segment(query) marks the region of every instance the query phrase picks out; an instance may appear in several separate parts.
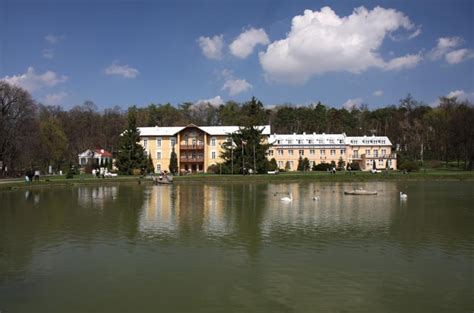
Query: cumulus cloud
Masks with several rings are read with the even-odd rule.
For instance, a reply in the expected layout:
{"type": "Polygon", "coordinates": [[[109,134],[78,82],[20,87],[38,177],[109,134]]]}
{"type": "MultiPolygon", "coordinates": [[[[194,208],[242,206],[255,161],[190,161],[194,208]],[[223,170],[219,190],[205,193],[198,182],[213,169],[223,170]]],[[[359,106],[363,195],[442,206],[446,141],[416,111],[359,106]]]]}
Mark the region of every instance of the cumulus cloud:
{"type": "Polygon", "coordinates": [[[460,50],[456,50],[449,52],[445,55],[445,59],[447,63],[452,64],[457,64],[462,62],[463,61],[474,57],[474,53],[471,50],[467,49],[458,49],[460,50]]]}
{"type": "Polygon", "coordinates": [[[429,58],[432,60],[436,60],[441,58],[447,53],[453,49],[463,44],[464,40],[460,37],[440,37],[442,38],[438,38],[436,47],[432,49],[432,50],[429,54],[429,58]]]}
{"type": "Polygon", "coordinates": [[[56,93],[48,94],[45,96],[44,103],[50,105],[57,105],[61,104],[62,100],[68,96],[69,95],[65,92],[58,92],[60,93],[56,93]]]}
{"type": "Polygon", "coordinates": [[[268,37],[266,33],[262,28],[258,29],[252,28],[243,32],[231,43],[229,47],[231,53],[235,56],[239,58],[245,59],[247,57],[252,53],[255,46],[259,44],[264,45],[268,45],[270,42],[268,37]]]}
{"type": "Polygon", "coordinates": [[[227,90],[230,96],[233,96],[249,90],[253,87],[253,86],[244,79],[230,79],[225,82],[222,88],[222,90],[227,90]]]}
{"type": "Polygon", "coordinates": [[[408,55],[401,57],[394,58],[384,64],[383,69],[388,70],[396,70],[407,69],[415,67],[418,63],[422,61],[423,58],[422,58],[421,54],[411,54],[413,55],[408,55]]]}
{"type": "Polygon", "coordinates": [[[224,103],[224,101],[219,95],[209,99],[201,99],[195,102],[196,105],[209,104],[212,106],[217,107],[224,103]]]}
{"type": "Polygon", "coordinates": [[[45,87],[52,87],[61,83],[67,81],[68,77],[63,75],[59,75],[52,71],[47,71],[42,74],[37,74],[33,67],[29,67],[26,73],[17,75],[10,76],[6,76],[0,79],[8,83],[16,86],[21,87],[31,92],[41,89],[45,87]]]}
{"type": "Polygon", "coordinates": [[[114,63],[105,69],[105,74],[110,75],[114,75],[121,76],[125,78],[134,78],[138,76],[139,72],[138,70],[128,65],[121,65],[114,63]]]}
{"type": "Polygon", "coordinates": [[[383,95],[385,93],[381,90],[377,90],[373,92],[373,96],[377,96],[378,97],[383,95]]]}
{"type": "Polygon", "coordinates": [[[222,51],[224,46],[224,42],[223,35],[217,35],[213,37],[204,37],[202,36],[197,39],[197,41],[202,51],[202,52],[207,58],[212,59],[221,59],[223,55],[222,51]]]}
{"type": "Polygon", "coordinates": [[[450,92],[445,96],[448,98],[454,98],[454,97],[461,101],[467,101],[474,102],[474,92],[466,92],[463,90],[456,90],[450,92]]]}
{"type": "Polygon", "coordinates": [[[352,98],[354,99],[349,99],[343,104],[343,108],[350,110],[359,108],[362,104],[363,103],[363,99],[361,98],[352,98]]]}
{"type": "Polygon", "coordinates": [[[268,46],[266,51],[259,54],[260,62],[267,78],[278,81],[301,82],[308,80],[311,76],[328,72],[347,71],[354,73],[359,73],[371,67],[391,69],[400,69],[393,64],[399,64],[400,61],[387,62],[379,55],[379,50],[386,36],[400,29],[410,31],[415,28],[409,18],[399,11],[377,7],[370,11],[363,7],[356,8],[350,16],[340,17],[329,7],[324,7],[319,11],[305,10],[303,15],[295,16],[292,20],[291,30],[285,39],[275,41],[268,46]]]}

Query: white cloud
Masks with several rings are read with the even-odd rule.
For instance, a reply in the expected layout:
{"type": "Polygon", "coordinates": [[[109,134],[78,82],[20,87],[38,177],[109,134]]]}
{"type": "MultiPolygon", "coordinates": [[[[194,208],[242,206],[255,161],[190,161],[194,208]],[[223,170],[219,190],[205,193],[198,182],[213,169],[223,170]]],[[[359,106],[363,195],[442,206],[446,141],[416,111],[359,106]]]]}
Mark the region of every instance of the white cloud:
{"type": "Polygon", "coordinates": [[[463,90],[456,90],[450,92],[445,96],[448,98],[452,98],[456,97],[459,101],[467,101],[474,102],[474,92],[466,92],[463,90]]]}
{"type": "Polygon", "coordinates": [[[62,38],[63,40],[63,36],[58,36],[51,34],[49,34],[43,38],[50,44],[54,44],[58,43],[62,38]]]}
{"type": "Polygon", "coordinates": [[[219,105],[224,104],[224,100],[219,95],[209,99],[201,99],[195,102],[197,103],[194,104],[198,105],[205,104],[209,104],[212,106],[218,107],[219,105]]]}
{"type": "Polygon", "coordinates": [[[343,105],[343,108],[350,110],[359,108],[362,104],[363,103],[363,99],[361,98],[356,98],[352,99],[348,99],[343,105]]]}
{"type": "Polygon", "coordinates": [[[440,37],[437,41],[437,45],[429,54],[430,59],[432,60],[436,60],[441,58],[447,53],[453,49],[463,44],[464,40],[460,37],[440,37]]]}
{"type": "Polygon", "coordinates": [[[242,33],[231,43],[229,47],[231,53],[235,56],[243,59],[247,57],[252,53],[255,46],[259,44],[264,45],[268,45],[270,42],[268,37],[266,33],[263,29],[259,29],[251,28],[242,33]]]}
{"type": "Polygon", "coordinates": [[[452,64],[457,64],[463,61],[474,57],[474,53],[471,50],[467,49],[458,49],[460,50],[455,50],[450,52],[445,55],[445,59],[447,63],[452,64]]]}
{"type": "Polygon", "coordinates": [[[415,67],[423,58],[422,58],[421,54],[411,54],[413,55],[408,55],[391,59],[391,60],[386,63],[385,64],[383,68],[386,70],[396,70],[407,69],[415,67]]]}
{"type": "Polygon", "coordinates": [[[232,96],[239,94],[246,91],[250,90],[253,86],[250,84],[244,79],[228,79],[224,84],[222,88],[222,90],[228,90],[229,95],[232,96]]]}
{"type": "Polygon", "coordinates": [[[197,41],[203,53],[207,58],[212,59],[221,59],[223,54],[222,53],[222,52],[224,45],[223,35],[217,35],[213,37],[204,37],[202,36],[197,39],[197,41]]]}
{"type": "Polygon", "coordinates": [[[381,90],[377,90],[373,92],[373,96],[377,96],[378,97],[383,95],[385,93],[381,90]]]}
{"type": "Polygon", "coordinates": [[[46,95],[44,100],[45,104],[52,105],[57,105],[61,104],[62,100],[68,96],[69,95],[65,92],[61,92],[57,93],[54,93],[46,95]]]}
{"type": "Polygon", "coordinates": [[[52,87],[63,82],[67,81],[68,77],[63,75],[61,76],[56,73],[52,71],[47,71],[42,74],[36,74],[33,67],[29,67],[26,73],[18,75],[6,76],[0,79],[5,81],[10,84],[20,87],[24,88],[30,92],[40,89],[44,87],[52,87]]]}
{"type": "Polygon", "coordinates": [[[134,78],[139,75],[139,71],[138,70],[128,65],[119,65],[115,63],[105,69],[105,74],[110,75],[116,75],[121,76],[125,78],[134,78]]]}
{"type": "MultiPolygon", "coordinates": [[[[377,7],[370,11],[363,7],[356,8],[350,16],[340,17],[329,7],[324,7],[319,11],[305,10],[303,15],[295,16],[292,21],[291,30],[285,39],[275,41],[268,46],[266,51],[259,54],[260,62],[267,78],[273,80],[291,82],[304,82],[314,75],[330,72],[343,71],[358,73],[372,67],[390,69],[406,68],[398,58],[387,63],[379,54],[379,50],[386,36],[400,29],[411,30],[415,28],[409,18],[399,11],[377,7]]],[[[409,58],[413,65],[415,58],[412,54],[401,58],[409,58]]]]}
{"type": "Polygon", "coordinates": [[[46,48],[47,49],[43,49],[43,57],[49,59],[50,59],[54,58],[55,54],[54,53],[54,49],[46,48]]]}

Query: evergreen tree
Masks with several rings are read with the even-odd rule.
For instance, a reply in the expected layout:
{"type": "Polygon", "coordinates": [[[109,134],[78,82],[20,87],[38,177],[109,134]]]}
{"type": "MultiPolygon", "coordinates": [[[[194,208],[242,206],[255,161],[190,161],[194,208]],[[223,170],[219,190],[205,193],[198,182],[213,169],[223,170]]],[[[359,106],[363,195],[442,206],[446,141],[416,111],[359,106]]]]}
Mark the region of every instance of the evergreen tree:
{"type": "Polygon", "coordinates": [[[154,172],[154,167],[152,159],[151,154],[149,154],[146,165],[146,171],[149,175],[150,174],[154,172]]]}
{"type": "Polygon", "coordinates": [[[290,163],[288,160],[285,164],[285,171],[290,171],[291,170],[290,163]]]}
{"type": "Polygon", "coordinates": [[[277,162],[275,158],[272,158],[269,163],[268,165],[268,169],[269,171],[273,171],[278,170],[278,166],[277,162]]]}
{"type": "Polygon", "coordinates": [[[345,162],[342,158],[341,156],[338,162],[338,168],[341,170],[343,170],[345,165],[345,162]]]}
{"type": "Polygon", "coordinates": [[[116,160],[116,165],[120,172],[124,174],[132,174],[134,169],[139,169],[142,171],[146,168],[147,158],[146,159],[144,148],[138,143],[140,142],[139,131],[136,124],[136,108],[131,108],[128,113],[128,127],[122,134],[116,160]]]}
{"type": "Polygon", "coordinates": [[[245,173],[249,168],[253,168],[255,163],[257,173],[266,173],[269,161],[266,156],[266,152],[271,145],[264,142],[266,138],[262,135],[263,129],[259,129],[254,126],[241,128],[239,131],[229,135],[227,142],[222,145],[224,150],[222,156],[225,161],[224,163],[227,168],[231,168],[233,162],[233,164],[235,173],[245,173]],[[245,172],[243,168],[243,167],[245,167],[245,172]]]}
{"type": "Polygon", "coordinates": [[[303,172],[304,170],[304,162],[302,156],[300,156],[298,160],[297,170],[303,172]]]}
{"type": "Polygon", "coordinates": [[[172,151],[170,157],[170,162],[169,169],[170,173],[174,174],[178,173],[178,163],[177,156],[174,149],[174,145],[172,148],[172,151]]]}
{"type": "Polygon", "coordinates": [[[311,168],[309,159],[306,156],[303,161],[304,172],[305,171],[309,171],[310,169],[311,168]]]}

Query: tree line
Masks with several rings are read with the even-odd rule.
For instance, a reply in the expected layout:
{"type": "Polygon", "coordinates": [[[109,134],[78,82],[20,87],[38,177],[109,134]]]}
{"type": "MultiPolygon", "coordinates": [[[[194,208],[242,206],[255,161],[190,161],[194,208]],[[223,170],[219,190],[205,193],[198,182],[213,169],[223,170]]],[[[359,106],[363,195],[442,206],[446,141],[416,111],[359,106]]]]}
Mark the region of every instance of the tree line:
{"type": "Polygon", "coordinates": [[[97,106],[90,100],[66,110],[59,106],[45,105],[35,101],[29,93],[23,89],[0,81],[0,163],[1,175],[11,175],[32,168],[44,170],[50,165],[57,170],[65,168],[72,164],[78,164],[77,155],[88,149],[102,148],[117,154],[121,133],[126,129],[129,112],[134,111],[137,126],[182,126],[191,123],[202,126],[221,125],[232,125],[249,126],[270,124],[273,133],[345,133],[350,136],[365,135],[381,135],[389,137],[401,158],[422,163],[436,161],[441,161],[446,164],[452,161],[465,169],[472,170],[474,158],[474,108],[472,103],[454,98],[441,97],[437,106],[433,107],[416,100],[410,94],[395,104],[370,110],[367,105],[349,109],[331,107],[320,102],[304,106],[286,104],[267,106],[255,98],[243,103],[232,101],[219,105],[213,105],[209,103],[151,104],[145,107],[131,106],[125,110],[117,106],[99,111],[97,106]]]}

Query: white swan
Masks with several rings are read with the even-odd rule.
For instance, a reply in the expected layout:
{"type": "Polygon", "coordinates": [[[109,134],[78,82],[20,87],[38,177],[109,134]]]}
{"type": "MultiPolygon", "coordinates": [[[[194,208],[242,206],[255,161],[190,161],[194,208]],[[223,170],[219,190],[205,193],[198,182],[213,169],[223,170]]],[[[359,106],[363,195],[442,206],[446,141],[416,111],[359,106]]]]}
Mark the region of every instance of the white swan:
{"type": "Polygon", "coordinates": [[[318,196],[313,196],[312,199],[314,201],[319,201],[320,199],[320,197],[318,196]]]}
{"type": "Polygon", "coordinates": [[[293,200],[292,195],[292,193],[289,193],[289,197],[284,197],[280,199],[281,201],[290,202],[293,200]]]}
{"type": "Polygon", "coordinates": [[[407,199],[407,194],[405,194],[401,192],[400,193],[400,199],[405,200],[407,199]]]}

